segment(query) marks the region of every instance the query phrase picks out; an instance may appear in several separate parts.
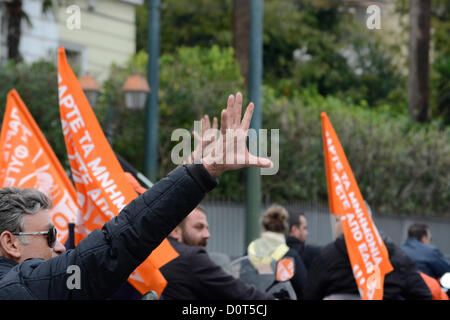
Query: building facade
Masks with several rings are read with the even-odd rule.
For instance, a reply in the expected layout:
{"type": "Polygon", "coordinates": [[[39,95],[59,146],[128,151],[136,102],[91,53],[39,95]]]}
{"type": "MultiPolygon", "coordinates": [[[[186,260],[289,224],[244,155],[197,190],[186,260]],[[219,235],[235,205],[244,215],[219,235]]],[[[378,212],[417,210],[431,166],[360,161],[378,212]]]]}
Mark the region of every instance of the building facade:
{"type": "MultiPolygon", "coordinates": [[[[44,12],[41,0],[23,0],[23,11],[27,14],[30,24],[24,19],[21,23],[22,33],[19,48],[23,60],[30,63],[41,59],[56,61],[57,48],[61,46],[65,47],[68,59],[75,71],[79,74],[89,73],[101,82],[108,77],[109,68],[112,63],[124,64],[135,51],[136,44],[135,6],[143,4],[143,0],[76,0],[55,2],[55,6],[44,12]]],[[[0,63],[4,63],[7,59],[7,22],[5,18],[5,11],[2,7],[0,14],[0,63]]]]}

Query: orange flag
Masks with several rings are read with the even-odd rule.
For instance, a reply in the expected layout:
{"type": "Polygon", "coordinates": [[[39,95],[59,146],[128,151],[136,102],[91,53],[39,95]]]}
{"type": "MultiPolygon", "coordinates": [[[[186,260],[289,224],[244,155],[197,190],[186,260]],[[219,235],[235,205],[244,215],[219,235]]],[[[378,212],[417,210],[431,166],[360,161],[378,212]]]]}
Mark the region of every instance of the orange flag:
{"type": "Polygon", "coordinates": [[[56,156],[17,92],[14,88],[9,92],[0,137],[0,148],[1,152],[0,163],[0,187],[35,188],[45,193],[52,199],[53,207],[49,213],[58,232],[58,240],[63,244],[68,238],[68,222],[75,222],[78,209],[75,190],[56,156]]]}
{"type": "Polygon", "coordinates": [[[322,132],[327,182],[329,203],[331,213],[340,216],[342,223],[345,240],[355,279],[361,296],[363,300],[383,300],[383,292],[384,276],[393,270],[386,247],[379,234],[377,229],[370,216],[340,142],[325,112],[321,114],[322,120],[322,132]]]}
{"type": "MultiPolygon", "coordinates": [[[[138,196],[127,179],[94,114],[74,74],[67,61],[64,48],[58,48],[58,90],[61,121],[72,172],[78,194],[79,205],[83,214],[78,219],[75,231],[76,244],[93,230],[97,228],[102,228],[103,224],[115,216],[130,202],[138,196]]],[[[166,238],[152,253],[130,276],[128,280],[137,290],[144,294],[151,290],[155,290],[159,297],[167,284],[165,279],[158,269],[179,255],[173,248],[166,238]]]]}

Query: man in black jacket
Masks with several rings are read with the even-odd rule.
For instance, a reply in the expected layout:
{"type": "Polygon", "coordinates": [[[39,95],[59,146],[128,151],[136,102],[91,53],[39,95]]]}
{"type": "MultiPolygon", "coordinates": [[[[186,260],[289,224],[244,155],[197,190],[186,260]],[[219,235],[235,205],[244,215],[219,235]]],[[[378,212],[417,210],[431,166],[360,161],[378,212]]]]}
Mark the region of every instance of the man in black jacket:
{"type": "Polygon", "coordinates": [[[210,236],[207,219],[203,208],[199,206],[190,213],[171,233],[168,238],[170,243],[178,253],[179,256],[162,267],[160,270],[167,281],[167,285],[162,294],[162,299],[173,300],[259,300],[273,299],[273,297],[257,290],[253,287],[240,280],[235,278],[226,272],[219,266],[211,260],[205,249],[208,240],[210,236]]]}
{"type": "Polygon", "coordinates": [[[93,230],[75,249],[66,251],[55,249],[55,231],[49,223],[50,219],[42,195],[38,191],[22,190],[14,188],[4,188],[0,194],[0,299],[104,299],[109,297],[126,281],[129,276],[188,214],[193,210],[208,192],[217,186],[217,177],[224,172],[248,166],[272,167],[271,161],[249,154],[247,149],[234,149],[235,139],[227,138],[226,131],[236,132],[238,139],[245,139],[250,123],[254,106],[250,103],[241,121],[242,103],[242,96],[239,92],[236,97],[229,95],[227,107],[221,114],[221,135],[217,140],[215,150],[201,159],[201,163],[188,165],[179,167],[143,194],[131,202],[115,217],[105,224],[101,230],[93,230]],[[78,284],[74,286],[68,277],[75,272],[79,277],[78,284]],[[235,159],[232,163],[227,159],[235,159]]]}
{"type": "Polygon", "coordinates": [[[302,259],[307,270],[308,270],[315,256],[319,254],[320,250],[320,246],[307,245],[306,241],[308,234],[308,226],[306,216],[302,213],[289,213],[289,234],[286,238],[286,243],[290,248],[294,250],[299,254],[302,259]]]}
{"type": "MultiPolygon", "coordinates": [[[[333,242],[323,247],[320,253],[313,261],[309,271],[305,286],[305,300],[321,300],[328,296],[335,294],[342,294],[359,295],[357,285],[352,270],[342,230],[342,223],[337,218],[336,229],[337,239],[333,242]]],[[[418,271],[413,261],[407,256],[403,252],[400,248],[384,236],[383,240],[388,251],[390,261],[394,269],[384,277],[384,291],[383,300],[396,300],[401,299],[422,300],[431,300],[431,293],[418,271]]]]}

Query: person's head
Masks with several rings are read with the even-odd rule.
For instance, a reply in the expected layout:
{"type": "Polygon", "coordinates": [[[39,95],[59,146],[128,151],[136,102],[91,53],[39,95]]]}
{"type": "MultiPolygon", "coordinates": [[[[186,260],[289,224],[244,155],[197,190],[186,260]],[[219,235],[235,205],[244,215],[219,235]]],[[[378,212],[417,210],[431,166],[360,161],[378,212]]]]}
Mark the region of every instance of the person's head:
{"type": "Polygon", "coordinates": [[[274,204],[267,209],[263,214],[262,219],[262,226],[264,231],[269,231],[278,233],[287,234],[288,229],[288,225],[289,213],[284,207],[280,205],[274,204]]]}
{"type": "Polygon", "coordinates": [[[408,232],[408,238],[414,238],[426,244],[430,244],[432,239],[431,234],[429,227],[425,224],[419,223],[415,223],[409,227],[408,232]]]}
{"type": "Polygon", "coordinates": [[[307,223],[307,219],[303,213],[298,213],[290,215],[289,220],[289,235],[299,240],[301,242],[305,244],[308,233],[307,227],[308,227],[307,223]]]}
{"type": "Polygon", "coordinates": [[[55,229],[48,211],[52,206],[51,201],[46,195],[36,189],[4,188],[0,190],[0,255],[20,263],[29,258],[41,258],[46,260],[65,252],[65,248],[60,242],[56,240],[56,229],[55,229]]]}
{"type": "Polygon", "coordinates": [[[340,216],[336,215],[335,216],[336,221],[335,225],[335,229],[336,237],[338,237],[342,235],[343,233],[343,229],[342,222],[340,216]]]}
{"type": "Polygon", "coordinates": [[[202,206],[198,206],[171,232],[170,236],[176,239],[180,242],[192,246],[198,246],[207,247],[207,241],[210,237],[209,228],[206,216],[205,211],[202,206]]]}
{"type": "MultiPolygon", "coordinates": [[[[344,232],[343,231],[343,226],[342,221],[340,216],[336,214],[332,214],[335,216],[336,221],[335,225],[335,229],[336,237],[337,237],[341,236],[344,232]]],[[[366,206],[369,217],[372,219],[372,211],[368,203],[364,200],[364,203],[366,206]]]]}

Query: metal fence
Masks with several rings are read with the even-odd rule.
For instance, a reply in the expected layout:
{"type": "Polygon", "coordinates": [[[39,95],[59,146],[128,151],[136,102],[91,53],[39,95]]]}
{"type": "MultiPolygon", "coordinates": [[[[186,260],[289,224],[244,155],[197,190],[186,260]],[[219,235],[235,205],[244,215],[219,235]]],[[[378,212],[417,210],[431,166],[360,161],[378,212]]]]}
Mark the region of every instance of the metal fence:
{"type": "MultiPolygon", "coordinates": [[[[233,259],[243,255],[245,251],[245,204],[226,201],[205,201],[202,204],[207,212],[207,217],[210,229],[211,237],[208,243],[207,250],[210,252],[218,252],[227,254],[233,259]]],[[[372,213],[374,222],[380,232],[390,237],[395,244],[399,245],[403,244],[407,237],[407,230],[410,225],[415,222],[426,223],[430,228],[432,235],[432,244],[440,249],[443,254],[448,258],[450,257],[450,219],[427,217],[416,217],[412,218],[384,215],[380,215],[376,213],[372,213]]],[[[324,245],[334,240],[334,222],[328,208],[327,204],[308,202],[300,202],[294,203],[283,204],[289,212],[303,212],[307,218],[308,224],[308,236],[307,243],[318,245],[324,245]]],[[[268,206],[263,204],[262,209],[265,210],[268,206]]]]}

